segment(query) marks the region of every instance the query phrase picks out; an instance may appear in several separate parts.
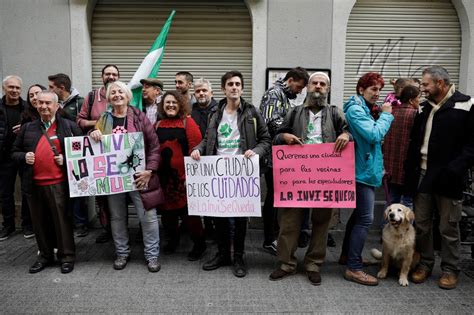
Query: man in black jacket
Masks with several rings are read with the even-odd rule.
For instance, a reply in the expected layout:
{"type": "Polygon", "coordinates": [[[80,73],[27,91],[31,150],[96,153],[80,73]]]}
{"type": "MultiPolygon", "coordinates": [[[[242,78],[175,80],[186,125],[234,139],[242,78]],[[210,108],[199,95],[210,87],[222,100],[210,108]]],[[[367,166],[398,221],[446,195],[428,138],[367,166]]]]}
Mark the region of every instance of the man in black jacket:
{"type": "MultiPolygon", "coordinates": [[[[241,97],[244,86],[243,75],[238,71],[228,71],[221,77],[221,87],[226,97],[221,100],[216,111],[211,117],[206,135],[198,146],[193,149],[191,156],[194,160],[199,160],[201,155],[231,155],[242,154],[248,158],[258,154],[261,164],[268,156],[272,142],[263,118],[252,105],[248,103],[241,97]]],[[[214,257],[203,265],[203,269],[208,271],[232,264],[233,268],[233,274],[237,277],[244,277],[247,273],[247,268],[243,258],[248,219],[244,217],[234,217],[234,230],[232,235],[228,217],[214,218],[216,227],[218,251],[214,257]],[[233,247],[233,262],[231,258],[231,243],[233,247]]]]}
{"type": "Polygon", "coordinates": [[[48,76],[48,89],[58,95],[60,106],[62,109],[62,116],[75,122],[78,114],[81,109],[83,101],[84,101],[83,97],[79,96],[79,93],[72,85],[70,77],[68,75],[61,73],[56,74],[48,76]]]}
{"type": "MultiPolygon", "coordinates": [[[[1,84],[5,95],[0,100],[0,189],[3,219],[3,227],[0,231],[0,241],[6,240],[15,230],[15,202],[14,197],[15,183],[19,170],[22,177],[22,170],[11,158],[11,152],[12,146],[20,127],[21,114],[26,107],[25,101],[20,97],[22,84],[21,78],[14,75],[6,77],[1,84]]],[[[25,238],[30,238],[34,236],[28,204],[25,197],[22,201],[22,225],[25,238]]]]}
{"type": "Polygon", "coordinates": [[[421,104],[422,110],[416,119],[413,127],[406,166],[406,182],[408,192],[416,193],[414,203],[416,214],[416,237],[417,249],[420,253],[421,257],[419,266],[412,275],[413,282],[422,283],[430,276],[435,260],[433,246],[433,213],[436,209],[440,218],[439,227],[441,238],[441,267],[442,273],[438,283],[439,287],[446,289],[453,289],[457,286],[459,270],[459,247],[460,243],[458,223],[461,217],[463,190],[464,181],[468,169],[472,166],[474,158],[474,108],[470,97],[455,90],[454,84],[451,84],[448,72],[440,66],[433,66],[423,70],[421,88],[427,100],[421,104]]]}
{"type": "Polygon", "coordinates": [[[57,94],[45,91],[38,94],[37,108],[41,119],[36,120],[21,127],[20,132],[13,145],[12,154],[13,159],[20,163],[26,164],[24,180],[26,189],[28,193],[33,223],[39,252],[37,260],[29,269],[29,273],[37,273],[54,262],[54,248],[58,248],[57,257],[61,265],[61,273],[69,273],[74,269],[75,249],[73,230],[72,213],[68,206],[69,196],[64,154],[64,137],[77,136],[82,134],[81,130],[75,123],[56,114],[59,107],[57,94]]]}
{"type": "MultiPolygon", "coordinates": [[[[78,91],[74,88],[72,86],[71,80],[69,76],[63,73],[53,74],[48,76],[48,87],[49,91],[54,92],[58,97],[61,110],[59,111],[63,117],[75,122],[82,105],[84,99],[80,96],[78,91]]],[[[84,237],[88,235],[88,225],[89,221],[88,216],[88,197],[79,197],[71,200],[70,207],[73,209],[75,230],[74,234],[78,237],[84,237]]]]}
{"type": "MultiPolygon", "coordinates": [[[[201,132],[202,137],[205,138],[206,132],[210,118],[217,109],[217,101],[213,98],[213,94],[212,85],[210,81],[204,78],[200,78],[194,82],[194,96],[197,101],[193,103],[191,115],[193,119],[198,125],[201,132]]],[[[215,231],[213,219],[210,217],[204,217],[204,222],[205,236],[211,239],[215,238],[215,231]]]]}

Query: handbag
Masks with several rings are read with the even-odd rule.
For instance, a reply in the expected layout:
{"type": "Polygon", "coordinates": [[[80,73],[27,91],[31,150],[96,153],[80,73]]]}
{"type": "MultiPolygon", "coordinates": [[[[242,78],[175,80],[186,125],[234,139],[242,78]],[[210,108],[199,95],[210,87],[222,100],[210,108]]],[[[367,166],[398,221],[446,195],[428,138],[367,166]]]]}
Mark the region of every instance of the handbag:
{"type": "Polygon", "coordinates": [[[145,210],[149,210],[157,207],[165,202],[165,197],[163,191],[161,187],[160,181],[157,173],[153,173],[148,183],[148,189],[144,190],[140,190],[140,193],[145,210]]]}

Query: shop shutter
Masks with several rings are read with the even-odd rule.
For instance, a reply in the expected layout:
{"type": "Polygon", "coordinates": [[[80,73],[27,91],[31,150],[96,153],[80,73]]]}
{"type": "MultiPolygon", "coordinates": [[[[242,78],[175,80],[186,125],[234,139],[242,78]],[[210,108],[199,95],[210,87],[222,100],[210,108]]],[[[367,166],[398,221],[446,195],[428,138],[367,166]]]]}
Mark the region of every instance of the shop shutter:
{"type": "Polygon", "coordinates": [[[244,98],[251,100],[252,60],[252,28],[249,12],[243,1],[152,1],[98,0],[92,18],[92,57],[93,87],[103,85],[100,78],[102,66],[110,63],[117,64],[121,73],[121,80],[128,83],[148,51],[170,13],[174,9],[176,13],[168,35],[168,40],[158,77],[164,81],[165,90],[174,89],[174,74],[179,71],[190,71],[197,78],[204,77],[210,80],[213,86],[215,97],[219,100],[223,95],[220,89],[220,78],[228,70],[238,70],[242,72],[245,80],[244,98]]]}
{"type": "Polygon", "coordinates": [[[411,1],[388,1],[360,0],[354,6],[349,19],[347,29],[344,92],[344,100],[356,93],[355,89],[358,78],[366,72],[375,71],[382,74],[386,82],[382,95],[381,100],[393,89],[389,82],[392,78],[409,77],[421,78],[421,72],[425,67],[437,64],[446,68],[455,84],[459,83],[459,74],[461,47],[461,34],[460,25],[456,11],[450,1],[435,0],[425,1],[421,0],[411,1]]]}

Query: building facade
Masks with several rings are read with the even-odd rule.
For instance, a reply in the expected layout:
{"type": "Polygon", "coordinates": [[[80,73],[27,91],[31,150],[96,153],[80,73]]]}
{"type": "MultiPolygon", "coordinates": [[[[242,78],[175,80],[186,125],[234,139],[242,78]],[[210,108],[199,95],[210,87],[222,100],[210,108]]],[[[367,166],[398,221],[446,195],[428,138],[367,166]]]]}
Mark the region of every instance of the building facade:
{"type": "MultiPolygon", "coordinates": [[[[174,73],[178,71],[190,71],[197,77],[203,76],[212,80],[217,97],[221,95],[219,78],[226,71],[235,69],[243,72],[246,81],[244,97],[258,104],[263,93],[274,77],[295,66],[328,71],[332,79],[331,102],[340,106],[347,97],[355,92],[355,83],[360,75],[368,71],[379,71],[387,80],[399,77],[420,77],[423,68],[433,64],[445,65],[461,92],[474,95],[474,2],[469,0],[245,0],[196,1],[172,0],[167,1],[149,0],[134,1],[130,0],[5,0],[0,2],[0,75],[18,74],[23,78],[25,88],[34,83],[47,84],[47,75],[62,72],[70,75],[74,86],[84,95],[92,88],[100,85],[100,70],[104,64],[113,63],[119,65],[123,82],[128,82],[144,57],[171,11],[176,10],[159,76],[165,82],[165,89],[174,89],[174,73]]],[[[392,89],[388,85],[384,92],[388,92],[392,89]]]]}

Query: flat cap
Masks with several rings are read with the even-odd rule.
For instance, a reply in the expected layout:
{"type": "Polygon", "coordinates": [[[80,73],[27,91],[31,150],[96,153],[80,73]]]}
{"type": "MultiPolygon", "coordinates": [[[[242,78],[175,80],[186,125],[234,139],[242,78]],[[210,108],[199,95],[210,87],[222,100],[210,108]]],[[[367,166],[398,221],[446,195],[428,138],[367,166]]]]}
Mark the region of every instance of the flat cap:
{"type": "Polygon", "coordinates": [[[162,81],[156,78],[149,78],[145,79],[141,79],[140,82],[142,84],[146,83],[153,86],[158,86],[162,91],[164,88],[164,86],[162,81]]]}

